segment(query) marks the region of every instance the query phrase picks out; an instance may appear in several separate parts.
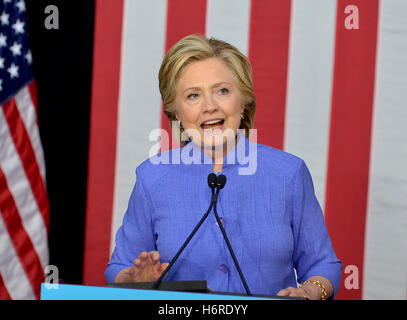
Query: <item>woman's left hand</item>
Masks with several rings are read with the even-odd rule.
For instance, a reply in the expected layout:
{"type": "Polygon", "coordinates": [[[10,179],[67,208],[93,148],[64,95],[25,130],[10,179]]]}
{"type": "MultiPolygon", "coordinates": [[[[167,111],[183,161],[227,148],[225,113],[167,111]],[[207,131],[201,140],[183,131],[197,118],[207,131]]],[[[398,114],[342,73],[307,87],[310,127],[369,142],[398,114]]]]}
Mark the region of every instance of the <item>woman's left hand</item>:
{"type": "Polygon", "coordinates": [[[285,289],[280,290],[277,295],[280,296],[295,297],[306,298],[310,300],[319,300],[320,296],[320,293],[315,294],[312,289],[308,287],[307,289],[305,285],[300,288],[290,287],[288,287],[285,289]]]}

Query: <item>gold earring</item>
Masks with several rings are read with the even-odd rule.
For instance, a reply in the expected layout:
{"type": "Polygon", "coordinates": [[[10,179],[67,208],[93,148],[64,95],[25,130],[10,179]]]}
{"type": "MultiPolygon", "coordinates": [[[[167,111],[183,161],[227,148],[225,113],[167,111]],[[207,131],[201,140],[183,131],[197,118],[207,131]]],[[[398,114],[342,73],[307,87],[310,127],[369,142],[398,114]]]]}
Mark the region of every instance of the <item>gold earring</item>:
{"type": "Polygon", "coordinates": [[[244,113],[241,113],[241,119],[244,119],[245,117],[244,113]]]}

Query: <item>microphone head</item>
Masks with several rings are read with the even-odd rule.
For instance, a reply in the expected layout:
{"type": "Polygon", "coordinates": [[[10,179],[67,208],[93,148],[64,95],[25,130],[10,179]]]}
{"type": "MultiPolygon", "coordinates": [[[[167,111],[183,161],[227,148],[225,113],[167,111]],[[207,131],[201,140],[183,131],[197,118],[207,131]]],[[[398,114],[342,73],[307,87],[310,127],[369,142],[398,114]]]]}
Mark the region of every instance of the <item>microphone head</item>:
{"type": "Polygon", "coordinates": [[[226,176],[222,174],[218,176],[217,175],[217,179],[216,184],[219,189],[221,189],[225,186],[226,182],[226,176]]]}
{"type": "Polygon", "coordinates": [[[210,173],[208,176],[208,184],[211,189],[214,189],[216,186],[217,177],[214,173],[210,173]]]}

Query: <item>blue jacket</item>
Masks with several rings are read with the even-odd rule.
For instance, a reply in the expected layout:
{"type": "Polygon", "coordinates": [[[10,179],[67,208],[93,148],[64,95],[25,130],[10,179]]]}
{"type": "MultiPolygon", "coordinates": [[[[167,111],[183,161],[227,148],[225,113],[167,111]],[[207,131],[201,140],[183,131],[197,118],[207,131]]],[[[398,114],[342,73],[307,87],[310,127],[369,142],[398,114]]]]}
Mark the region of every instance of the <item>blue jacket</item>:
{"type": "MultiPolygon", "coordinates": [[[[315,195],[311,176],[303,160],[291,154],[263,145],[251,142],[239,133],[239,142],[225,158],[222,172],[227,178],[226,186],[220,191],[217,209],[248,286],[253,294],[276,294],[282,289],[304,281],[313,276],[323,276],[330,280],[334,288],[334,294],[338,292],[342,266],[334,252],[326,227],[323,214],[315,195]],[[247,150],[242,155],[241,150],[247,150]]],[[[185,147],[161,153],[147,160],[136,169],[137,178],[122,225],[116,235],[116,245],[105,274],[108,283],[112,283],[119,271],[131,265],[142,251],[159,250],[162,262],[169,262],[176,253],[210,205],[211,191],[207,183],[207,177],[213,166],[211,157],[202,152],[193,142],[189,142],[185,147]]],[[[189,280],[207,280],[208,286],[215,291],[244,293],[245,291],[214,216],[212,212],[173,266],[164,281],[189,280]]]]}

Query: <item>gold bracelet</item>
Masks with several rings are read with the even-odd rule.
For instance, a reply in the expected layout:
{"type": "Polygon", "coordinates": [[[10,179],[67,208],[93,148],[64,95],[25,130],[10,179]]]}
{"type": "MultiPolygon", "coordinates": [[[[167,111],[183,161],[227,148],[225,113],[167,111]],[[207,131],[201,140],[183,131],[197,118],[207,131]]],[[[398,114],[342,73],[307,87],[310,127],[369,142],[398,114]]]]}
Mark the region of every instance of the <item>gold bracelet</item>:
{"type": "Polygon", "coordinates": [[[316,280],[306,280],[300,284],[300,288],[303,284],[312,283],[316,285],[320,288],[321,292],[321,300],[325,300],[327,298],[327,294],[326,290],[324,286],[320,281],[316,280]]]}

